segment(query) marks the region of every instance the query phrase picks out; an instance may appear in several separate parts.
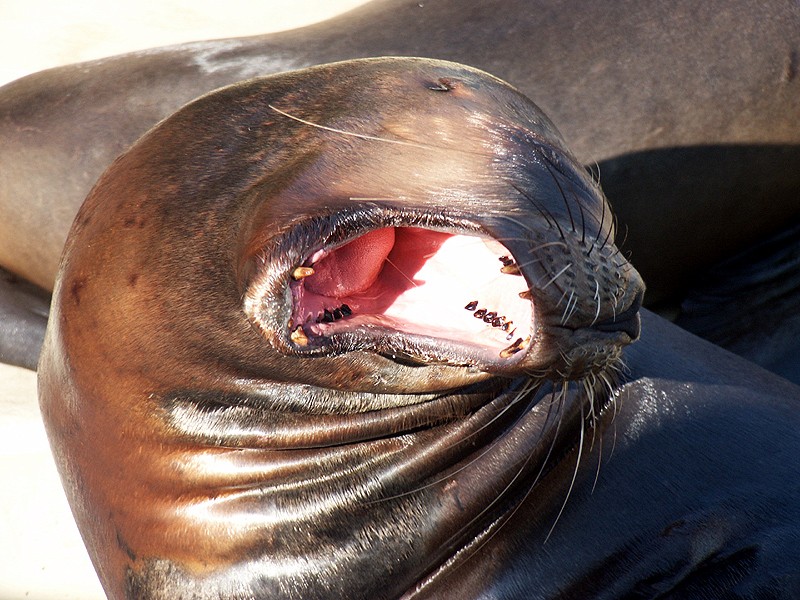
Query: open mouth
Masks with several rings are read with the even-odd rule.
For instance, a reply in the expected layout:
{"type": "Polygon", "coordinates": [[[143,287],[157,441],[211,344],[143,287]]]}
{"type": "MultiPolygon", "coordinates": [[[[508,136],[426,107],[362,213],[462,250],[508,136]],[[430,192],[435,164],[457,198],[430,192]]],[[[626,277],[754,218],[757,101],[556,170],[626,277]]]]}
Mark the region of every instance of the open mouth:
{"type": "Polygon", "coordinates": [[[403,337],[403,348],[415,347],[413,354],[424,355],[426,347],[459,349],[453,355],[468,355],[493,363],[515,362],[522,356],[532,337],[533,309],[528,286],[510,252],[496,240],[475,235],[457,234],[414,227],[384,227],[366,233],[339,246],[317,250],[292,271],[290,285],[292,302],[291,339],[298,349],[322,345],[334,337],[357,336],[362,339],[393,338],[403,337]]]}

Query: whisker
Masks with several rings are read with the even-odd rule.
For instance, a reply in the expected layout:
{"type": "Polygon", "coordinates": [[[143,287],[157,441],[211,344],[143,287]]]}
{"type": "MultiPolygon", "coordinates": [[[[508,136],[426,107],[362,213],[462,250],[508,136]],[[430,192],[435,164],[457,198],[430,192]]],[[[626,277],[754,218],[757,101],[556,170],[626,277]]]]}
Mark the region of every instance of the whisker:
{"type": "Polygon", "coordinates": [[[578,300],[578,296],[573,289],[570,292],[569,300],[568,300],[564,311],[562,314],[561,325],[565,324],[568,320],[577,305],[578,300]]]}
{"type": "MultiPolygon", "coordinates": [[[[461,567],[471,558],[476,555],[478,550],[484,546],[503,528],[525,503],[544,472],[556,443],[561,422],[559,415],[563,406],[563,402],[566,395],[566,381],[559,396],[557,405],[555,398],[557,390],[555,385],[551,394],[551,400],[548,404],[548,413],[544,422],[550,422],[552,407],[557,406],[556,415],[556,432],[540,469],[524,494],[515,504],[513,508],[483,531],[488,535],[483,536],[478,545],[471,548],[471,553],[465,557],[463,561],[457,568],[461,567]]],[[[499,500],[524,471],[530,459],[530,454],[521,464],[516,474],[502,492],[478,515],[470,523],[474,523],[490,508],[499,500]]]]}
{"type": "Polygon", "coordinates": [[[400,139],[392,139],[358,133],[316,123],[289,113],[278,108],[271,104],[267,106],[272,110],[283,116],[311,127],[346,136],[384,143],[401,145],[420,149],[431,150],[443,150],[489,158],[494,158],[495,154],[488,152],[484,152],[468,149],[454,145],[440,144],[426,144],[400,139]]]}
{"type": "Polygon", "coordinates": [[[586,244],[586,219],[582,204],[578,196],[573,192],[574,197],[580,213],[582,227],[582,231],[581,244],[586,244]]]}
{"type": "Polygon", "coordinates": [[[572,262],[567,264],[543,286],[541,286],[542,291],[552,284],[564,273],[573,266],[572,262]]]}
{"type": "MultiPolygon", "coordinates": [[[[591,327],[596,323],[599,318],[601,309],[601,303],[599,291],[599,281],[595,280],[595,289],[594,298],[596,301],[596,308],[595,315],[591,323],[591,327]]],[[[613,317],[616,317],[615,313],[613,317]]]]}
{"type": "Polygon", "coordinates": [[[422,144],[400,140],[395,140],[348,131],[319,124],[307,120],[290,114],[269,103],[268,107],[283,116],[309,126],[330,132],[362,139],[406,146],[424,149],[431,149],[436,146],[422,144]]]}
{"type": "Polygon", "coordinates": [[[560,182],[559,177],[555,175],[554,170],[550,162],[538,146],[533,145],[534,152],[538,154],[541,161],[545,166],[553,179],[553,180],[558,188],[563,200],[570,220],[572,231],[575,232],[575,222],[570,208],[568,199],[560,182]]]}
{"type": "Polygon", "coordinates": [[[604,205],[602,213],[601,225],[600,226],[600,231],[602,231],[603,224],[605,219],[605,215],[607,211],[611,214],[612,218],[612,222],[608,229],[608,232],[600,246],[600,251],[605,248],[612,236],[616,230],[616,218],[607,206],[604,205]]]}
{"type": "MultiPolygon", "coordinates": [[[[479,434],[499,419],[509,410],[515,407],[521,401],[527,398],[529,403],[536,399],[536,394],[542,385],[529,380],[519,392],[516,398],[480,427],[468,435],[461,437],[458,441],[441,448],[445,450],[460,444],[479,434]]],[[[434,486],[450,478],[471,466],[491,450],[493,446],[489,445],[457,469],[404,492],[364,502],[365,505],[377,504],[399,498],[405,497],[434,486]]],[[[511,429],[521,420],[532,405],[525,408],[511,425],[511,429]]]]}
{"type": "Polygon", "coordinates": [[[589,165],[586,167],[592,178],[595,183],[600,187],[601,181],[601,172],[598,161],[594,160],[591,165],[589,165]]]}
{"type": "Polygon", "coordinates": [[[421,286],[408,276],[396,265],[387,257],[383,260],[390,265],[402,276],[411,284],[415,287],[419,287],[421,286]]]}
{"type": "MultiPolygon", "coordinates": [[[[505,494],[523,474],[527,465],[532,455],[528,455],[520,465],[515,474],[500,493],[479,512],[467,525],[467,527],[476,522],[493,507],[502,500],[505,494]]],[[[514,514],[524,502],[544,472],[557,439],[561,421],[557,414],[556,432],[540,469],[527,490],[522,500],[518,502],[511,512],[503,518],[504,524],[514,514]]],[[[561,411],[562,403],[565,393],[559,394],[559,401],[557,413],[561,411]]],[[[545,422],[549,422],[551,415],[550,411],[553,405],[551,402],[545,422]]],[[[459,534],[455,534],[444,544],[446,545],[459,534]]],[[[490,541],[487,539],[484,543],[490,541]]]]}
{"type": "Polygon", "coordinates": [[[572,302],[572,307],[568,315],[566,315],[562,323],[562,324],[566,324],[571,318],[577,308],[578,304],[578,295],[573,292],[572,292],[574,300],[573,304],[572,302]]]}
{"type": "MultiPolygon", "coordinates": [[[[595,409],[595,393],[597,385],[597,375],[591,374],[587,383],[588,383],[587,396],[589,400],[589,411],[590,409],[589,418],[594,432],[594,428],[593,426],[599,417],[595,409]]],[[[594,436],[593,434],[592,445],[594,441],[594,436]]]]}
{"type": "MultiPolygon", "coordinates": [[[[624,232],[623,239],[621,243],[617,244],[617,247],[621,249],[626,243],[629,232],[629,229],[627,224],[628,223],[624,224],[624,232]]],[[[617,228],[616,223],[616,215],[614,216],[615,220],[615,229],[617,228]]]]}
{"type": "MultiPolygon", "coordinates": [[[[583,411],[583,403],[581,403],[581,423],[576,463],[568,490],[561,507],[549,531],[544,540],[543,544],[546,544],[553,532],[563,512],[570,497],[576,480],[582,454],[584,441],[584,431],[583,422],[584,418],[583,411]]],[[[564,385],[566,386],[566,381],[564,385]]]]}
{"type": "Polygon", "coordinates": [[[598,446],[598,457],[597,468],[595,473],[595,477],[593,483],[591,487],[590,494],[593,494],[596,488],[599,478],[602,460],[603,445],[601,441],[598,446]]]}
{"type": "Polygon", "coordinates": [[[565,289],[562,293],[555,305],[557,309],[559,307],[560,307],[565,298],[569,292],[569,290],[565,289]]]}
{"type": "Polygon", "coordinates": [[[560,322],[561,322],[561,326],[565,324],[567,319],[567,314],[570,310],[570,306],[575,298],[575,293],[571,290],[569,294],[569,298],[563,310],[560,322]]]}
{"type": "Polygon", "coordinates": [[[551,228],[554,226],[559,232],[560,238],[565,239],[565,235],[558,222],[558,219],[543,205],[530,195],[514,184],[510,184],[538,210],[549,224],[551,228]],[[550,220],[545,213],[545,212],[550,215],[550,220]]]}
{"type": "MultiPolygon", "coordinates": [[[[601,217],[599,225],[598,234],[602,233],[605,222],[605,217],[607,212],[610,212],[606,202],[604,202],[601,211],[601,217]]],[[[602,251],[609,239],[613,230],[613,227],[609,227],[609,230],[600,246],[599,251],[602,251]]],[[[596,246],[594,242],[593,242],[587,254],[589,257],[596,246]]]]}

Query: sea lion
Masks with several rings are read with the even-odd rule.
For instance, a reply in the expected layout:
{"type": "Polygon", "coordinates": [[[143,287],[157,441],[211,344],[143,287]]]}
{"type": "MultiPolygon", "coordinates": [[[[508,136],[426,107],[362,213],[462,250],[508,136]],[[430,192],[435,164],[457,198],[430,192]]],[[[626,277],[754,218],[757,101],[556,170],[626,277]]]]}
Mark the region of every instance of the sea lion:
{"type": "Polygon", "coordinates": [[[396,58],[349,61],[253,80],[218,90],[187,105],[144,136],[104,173],[81,208],[66,243],[39,370],[41,409],[67,495],[105,590],[111,598],[397,598],[435,572],[447,572],[480,545],[540,476],[553,468],[605,408],[622,348],[638,338],[642,280],[614,245],[614,223],[600,188],[569,152],[549,119],[520,92],[481,71],[441,61],[396,58]],[[550,395],[541,392],[547,381],[556,382],[550,395]],[[569,379],[584,383],[568,392],[569,379]]]}
{"type": "Polygon", "coordinates": [[[0,331],[0,363],[15,365],[35,370],[46,328],[49,311],[50,294],[0,267],[0,331]]]}
{"type": "Polygon", "coordinates": [[[800,388],[643,310],[641,339],[623,350],[627,382],[616,389],[614,406],[585,435],[582,451],[577,444],[534,489],[498,532],[487,531],[486,540],[461,568],[433,574],[403,598],[496,598],[506,600],[585,598],[608,600],[623,598],[718,599],[800,598],[800,461],[800,388]]]}
{"type": "Polygon", "coordinates": [[[690,289],[680,308],[680,314],[675,322],[681,327],[754,362],[795,383],[800,383],[800,288],[800,225],[796,225],[781,234],[772,237],[714,266],[701,281],[690,289]]]}
{"type": "Polygon", "coordinates": [[[504,78],[537,102],[558,124],[581,162],[600,166],[600,179],[626,234],[623,247],[648,283],[648,303],[677,302],[696,274],[779,231],[800,218],[800,58],[800,5],[781,1],[715,3],[690,1],[624,0],[611,3],[575,0],[556,3],[537,0],[409,2],[405,0],[375,0],[346,14],[306,28],[251,38],[209,41],[151,50],[47,71],[24,78],[0,89],[0,204],[0,264],[46,289],[52,288],[61,248],[73,217],[94,181],[120,152],[161,119],[203,93],[243,79],[337,60],[380,55],[428,56],[469,64],[504,78]]]}

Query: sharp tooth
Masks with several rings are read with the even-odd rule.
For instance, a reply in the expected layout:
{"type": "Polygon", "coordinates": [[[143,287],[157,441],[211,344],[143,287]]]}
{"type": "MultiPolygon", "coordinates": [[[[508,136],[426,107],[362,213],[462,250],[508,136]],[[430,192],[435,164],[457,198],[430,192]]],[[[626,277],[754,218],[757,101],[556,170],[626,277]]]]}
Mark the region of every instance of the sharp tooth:
{"type": "Polygon", "coordinates": [[[515,342],[500,352],[500,358],[507,358],[518,352],[523,349],[523,343],[524,343],[522,338],[518,338],[515,342]]]}
{"type": "Polygon", "coordinates": [[[492,321],[491,323],[493,327],[497,328],[502,326],[504,322],[504,317],[500,316],[502,317],[495,317],[492,321]]]}
{"type": "Polygon", "coordinates": [[[315,270],[311,267],[297,267],[292,273],[292,277],[296,280],[300,280],[304,278],[314,274],[315,270]]]}
{"type": "Polygon", "coordinates": [[[512,263],[501,267],[500,272],[506,274],[521,275],[518,265],[516,263],[512,263]]]}
{"type": "Polygon", "coordinates": [[[472,315],[476,318],[482,319],[487,312],[487,309],[479,309],[472,315]]]}
{"type": "Polygon", "coordinates": [[[340,308],[341,311],[344,316],[348,316],[352,315],[352,309],[346,304],[342,304],[340,308]]]}
{"type": "Polygon", "coordinates": [[[332,313],[334,320],[336,320],[340,319],[344,316],[342,311],[338,308],[335,308],[332,313]]]}
{"type": "Polygon", "coordinates": [[[478,303],[477,299],[476,301],[472,301],[467,304],[464,308],[469,311],[473,311],[477,308],[478,304],[478,303]]]}
{"type": "Polygon", "coordinates": [[[530,291],[526,291],[524,292],[520,292],[519,295],[520,298],[526,300],[530,300],[532,299],[532,295],[530,291]]]}
{"type": "Polygon", "coordinates": [[[304,346],[308,344],[308,339],[303,330],[302,326],[298,326],[290,335],[291,340],[296,344],[300,346],[304,346]]]}
{"type": "Polygon", "coordinates": [[[488,312],[484,315],[483,320],[487,323],[491,323],[497,316],[497,312],[493,311],[492,312],[488,312]]]}
{"type": "Polygon", "coordinates": [[[321,322],[325,323],[329,323],[334,321],[334,316],[329,310],[325,309],[323,315],[321,322]]]}

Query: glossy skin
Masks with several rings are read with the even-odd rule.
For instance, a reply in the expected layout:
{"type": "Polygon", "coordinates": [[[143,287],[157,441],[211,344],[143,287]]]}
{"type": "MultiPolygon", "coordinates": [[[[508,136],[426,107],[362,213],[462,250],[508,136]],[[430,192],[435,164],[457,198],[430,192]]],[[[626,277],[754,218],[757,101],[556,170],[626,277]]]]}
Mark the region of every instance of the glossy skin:
{"type": "MultiPolygon", "coordinates": [[[[578,439],[584,416],[603,407],[604,399],[573,395],[532,405],[532,389],[547,380],[584,379],[598,385],[637,332],[642,280],[613,245],[611,214],[598,187],[569,153],[551,123],[529,100],[499,80],[464,66],[418,59],[377,59],[329,65],[228,87],[192,103],[150,132],[107,171],[80,210],[66,247],[40,365],[39,392],[43,415],[65,489],[104,588],[111,598],[391,598],[400,596],[471,543],[484,527],[502,517],[515,496],[578,439]],[[533,312],[529,339],[502,352],[457,339],[455,328],[476,322],[458,296],[453,312],[465,315],[432,334],[358,311],[337,328],[303,321],[304,335],[298,337],[297,307],[313,287],[295,274],[301,265],[322,271],[320,253],[333,257],[343,243],[392,227],[399,239],[406,229],[464,236],[513,256],[530,290],[498,301],[504,315],[526,306],[533,312]]],[[[478,278],[475,263],[450,263],[453,281],[478,278]]],[[[502,278],[523,281],[513,273],[502,274],[495,256],[487,289],[502,287],[502,278]]],[[[422,315],[450,299],[439,294],[413,307],[411,314],[422,315]]],[[[365,243],[348,270],[369,270],[361,262],[373,253],[365,243]]],[[[429,280],[408,271],[415,292],[429,280]]],[[[381,272],[401,268],[396,256],[381,272]]]]}
{"type": "Polygon", "coordinates": [[[642,338],[624,351],[629,380],[617,390],[615,408],[606,413],[596,429],[587,431],[574,486],[569,487],[578,461],[576,447],[530,492],[524,505],[511,516],[510,521],[459,569],[433,576],[417,594],[410,593],[404,598],[497,598],[501,600],[587,598],[606,600],[622,598],[717,599],[797,598],[800,594],[800,501],[800,464],[796,459],[800,446],[800,389],[751,363],[694,336],[645,310],[642,315],[642,338]]]}
{"type": "Polygon", "coordinates": [[[377,0],[339,17],[299,30],[243,39],[206,42],[153,50],[42,72],[0,89],[0,169],[0,204],[7,216],[0,225],[0,264],[49,290],[53,285],[59,254],[74,214],[96,178],[123,149],[157,122],[202,93],[242,79],[336,60],[379,55],[425,56],[454,60],[486,70],[508,81],[537,102],[557,122],[580,161],[591,166],[599,162],[602,183],[626,233],[625,247],[648,283],[649,304],[671,301],[680,296],[696,273],[778,231],[800,216],[800,80],[797,76],[800,32],[800,9],[795,2],[728,2],[722,11],[716,3],[640,1],[603,3],[581,0],[559,3],[520,1],[462,1],[415,3],[402,0],[377,0]]]}
{"type": "MultiPolygon", "coordinates": [[[[560,417],[560,435],[555,435],[540,404],[498,438],[486,470],[481,461],[445,480],[410,495],[372,504],[361,500],[347,510],[375,510],[385,518],[382,540],[407,539],[409,530],[423,537],[410,542],[423,553],[409,557],[400,547],[376,549],[361,564],[374,578],[336,578],[340,595],[472,598],[490,594],[502,598],[620,597],[636,593],[676,597],[717,597],[724,592],[740,598],[797,597],[798,521],[797,424],[798,389],[649,315],[643,340],[625,353],[631,382],[617,391],[618,407],[604,412],[595,429],[588,430],[575,488],[570,490],[580,432],[581,401],[569,398],[560,417]],[[418,505],[442,509],[439,527],[420,528],[418,505]],[[472,516],[498,495],[502,499],[477,521],[458,522],[464,509],[472,516]],[[400,570],[388,575],[380,570],[393,551],[405,557],[400,570]],[[764,455],[764,438],[781,451],[764,455]],[[475,551],[457,552],[475,538],[475,551]],[[523,506],[508,511],[522,493],[523,506]],[[599,448],[606,459],[597,470],[599,448]]],[[[142,487],[144,503],[115,514],[113,531],[98,523],[94,513],[107,514],[107,504],[137,496],[104,492],[110,481],[131,485],[130,475],[152,460],[151,482],[163,482],[177,465],[198,477],[245,477],[258,477],[258,451],[202,450],[197,456],[218,452],[213,463],[224,468],[214,474],[192,462],[150,452],[154,439],[185,440],[158,412],[203,399],[168,393],[188,376],[196,387],[208,381],[195,366],[214,357],[216,342],[195,338],[195,348],[159,343],[160,328],[126,328],[143,307],[104,315],[110,296],[92,278],[142,276],[123,263],[103,261],[110,271],[82,279],[81,264],[95,272],[77,240],[69,249],[65,278],[64,299],[56,314],[42,374],[45,408],[64,476],[109,593],[124,597],[126,584],[119,574],[129,567],[128,596],[176,596],[203,585],[153,556],[182,565],[200,558],[194,573],[236,562],[236,551],[220,557],[213,548],[195,542],[189,555],[177,556],[175,539],[158,553],[159,540],[127,528],[155,505],[160,485],[142,487]],[[124,340],[147,344],[147,350],[132,354],[140,366],[131,369],[130,346],[113,347],[120,335],[101,335],[106,351],[81,350],[102,315],[103,331],[125,329],[124,340]],[[77,450],[73,432],[89,429],[103,445],[90,459],[77,450]],[[124,445],[106,431],[108,421],[122,425],[124,445]],[[154,400],[161,403],[154,415],[129,410],[130,405],[147,407],[154,400]],[[87,414],[72,412],[71,401],[89,398],[87,414]],[[106,393],[115,400],[110,408],[89,397],[106,393]],[[89,480],[88,490],[81,491],[74,478],[89,480]],[[100,312],[86,309],[86,302],[103,304],[100,312]],[[97,360],[109,361],[110,370],[97,369],[97,360]],[[105,372],[116,372],[112,381],[104,381],[105,372]],[[75,313],[78,297],[85,308],[75,313]]],[[[242,389],[242,364],[231,364],[226,351],[210,384],[229,404],[242,389]]],[[[326,534],[347,537],[362,523],[336,521],[316,506],[311,521],[332,524],[326,534]]],[[[119,234],[131,226],[154,227],[142,221],[127,224],[125,213],[104,216],[119,226],[106,250],[120,243],[119,234]]],[[[334,546],[334,561],[351,569],[357,560],[346,544],[334,546]]],[[[232,567],[229,581],[206,581],[241,594],[242,574],[232,567]]],[[[204,296],[202,315],[225,301],[216,295],[204,296]]],[[[282,549],[300,552],[309,539],[300,534],[282,549]]],[[[177,266],[172,261],[161,282],[174,284],[177,266]]],[[[402,463],[429,473],[431,462],[402,463]]],[[[453,427],[454,438],[463,440],[466,423],[453,427]]],[[[401,489],[404,482],[391,478],[386,490],[401,489]]],[[[294,588],[298,595],[310,597],[320,590],[294,588]]],[[[457,443],[448,447],[458,454],[466,450],[457,443]]],[[[149,253],[123,241],[122,248],[149,253]]],[[[400,368],[405,381],[416,381],[400,368]]]]}
{"type": "MultiPolygon", "coordinates": [[[[602,180],[629,229],[635,262],[648,274],[657,301],[669,297],[685,283],[685,277],[795,218],[797,158],[797,24],[794,5],[712,6],[617,3],[599,16],[591,5],[580,10],[588,17],[577,24],[570,10],[555,13],[528,3],[513,10],[514,32],[494,36],[491,44],[475,44],[475,30],[492,31],[485,21],[506,15],[491,3],[482,17],[457,5],[445,21],[438,19],[440,4],[429,3],[423,19],[412,19],[417,4],[378,3],[333,23],[333,30],[313,29],[260,39],[262,56],[275,56],[274,43],[302,61],[319,62],[358,51],[421,54],[458,58],[506,77],[550,110],[584,162],[624,155],[601,163],[602,180]],[[587,32],[580,42],[564,48],[562,30],[587,32]],[[397,22],[411,23],[420,36],[409,35],[397,22]],[[519,17],[531,7],[543,21],[519,17]],[[615,60],[620,47],[631,53],[623,63],[615,60]],[[525,31],[526,21],[537,25],[535,35],[525,31]],[[704,57],[706,69],[697,70],[697,56],[704,57]]],[[[571,495],[572,454],[536,489],[541,503],[515,517],[515,522],[454,574],[447,568],[420,595],[466,598],[482,593],[490,576],[497,597],[562,597],[566,594],[616,598],[631,590],[659,592],[671,588],[674,597],[703,597],[696,587],[707,581],[706,595],[737,594],[733,597],[798,597],[796,509],[797,390],[650,317],[643,338],[627,356],[634,380],[604,441],[605,462],[593,494],[595,456],[587,458],[571,495]],[[545,546],[542,539],[556,519],[559,524],[545,546]],[[555,519],[567,495],[566,513],[555,519]],[[781,449],[765,456],[763,446],[781,449]],[[768,507],[755,515],[750,507],[768,507]]],[[[41,213],[57,215],[48,230],[56,233],[50,243],[10,247],[2,252],[33,272],[45,263],[40,282],[50,287],[57,253],[75,209],[93,180],[125,145],[196,92],[216,76],[239,78],[253,64],[266,70],[287,68],[258,61],[236,60],[237,48],[220,56],[217,74],[205,72],[190,53],[166,51],[158,58],[137,56],[104,63],[87,76],[97,78],[86,94],[99,111],[81,120],[68,106],[88,107],[80,92],[81,68],[41,74],[4,91],[23,107],[44,106],[44,117],[25,113],[9,130],[20,153],[2,160],[20,174],[11,193],[21,199],[35,237],[13,235],[5,239],[41,239],[41,213]],[[99,124],[89,135],[96,144],[96,155],[74,151],[89,146],[82,136],[86,122],[99,124]],[[20,89],[48,96],[38,85],[51,86],[53,104],[32,102],[20,89]],[[117,93],[131,101],[122,120],[117,93]],[[114,70],[136,74],[118,89],[115,82],[125,82],[114,70]],[[98,101],[109,93],[110,119],[98,101]],[[125,122],[123,135],[109,134],[118,122],[125,122]],[[46,247],[46,259],[24,254],[46,247]],[[49,190],[37,206],[35,190],[49,190]],[[59,89],[72,89],[66,99],[59,89]]],[[[200,43],[200,56],[215,43],[200,43]]]]}
{"type": "Polygon", "coordinates": [[[0,362],[35,370],[46,329],[50,303],[50,294],[0,267],[0,331],[0,362]]]}

